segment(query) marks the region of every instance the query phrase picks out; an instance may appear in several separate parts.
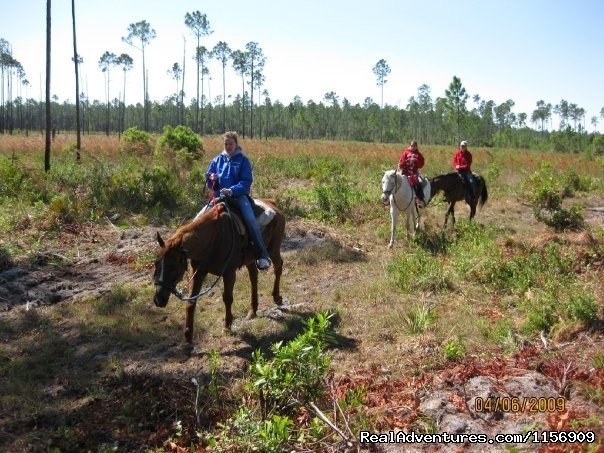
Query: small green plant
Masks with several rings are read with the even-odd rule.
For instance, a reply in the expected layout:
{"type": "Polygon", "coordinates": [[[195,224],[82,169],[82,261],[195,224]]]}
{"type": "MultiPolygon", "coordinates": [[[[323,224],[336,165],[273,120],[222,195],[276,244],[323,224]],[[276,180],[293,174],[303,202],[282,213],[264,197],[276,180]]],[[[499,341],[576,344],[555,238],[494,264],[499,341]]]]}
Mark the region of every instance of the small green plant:
{"type": "Polygon", "coordinates": [[[436,316],[432,308],[426,304],[413,308],[404,319],[407,325],[407,329],[410,334],[415,335],[425,332],[436,320],[436,316]]]}
{"type": "Polygon", "coordinates": [[[209,351],[210,373],[210,384],[207,386],[212,395],[215,397],[217,401],[220,401],[219,386],[219,381],[220,377],[219,375],[220,359],[220,355],[218,351],[213,349],[209,351]]]}
{"type": "Polygon", "coordinates": [[[422,414],[416,419],[415,424],[418,433],[433,434],[438,433],[438,427],[437,420],[433,417],[428,415],[422,414]]]}
{"type": "Polygon", "coordinates": [[[260,450],[268,452],[278,452],[282,451],[282,446],[288,443],[290,439],[290,432],[293,426],[293,422],[289,417],[273,414],[270,420],[265,420],[261,428],[258,433],[260,450]]]}
{"type": "Polygon", "coordinates": [[[349,408],[357,408],[363,405],[364,401],[365,391],[365,387],[361,386],[353,389],[347,389],[343,397],[338,400],[338,403],[343,411],[345,411],[349,408]]]}
{"type": "Polygon", "coordinates": [[[601,369],[604,368],[604,352],[600,352],[595,354],[592,361],[593,367],[597,369],[601,369]]]}
{"type": "Polygon", "coordinates": [[[449,341],[444,345],[443,351],[445,359],[451,361],[456,361],[460,359],[465,355],[466,351],[465,346],[461,338],[457,338],[449,341]]]}

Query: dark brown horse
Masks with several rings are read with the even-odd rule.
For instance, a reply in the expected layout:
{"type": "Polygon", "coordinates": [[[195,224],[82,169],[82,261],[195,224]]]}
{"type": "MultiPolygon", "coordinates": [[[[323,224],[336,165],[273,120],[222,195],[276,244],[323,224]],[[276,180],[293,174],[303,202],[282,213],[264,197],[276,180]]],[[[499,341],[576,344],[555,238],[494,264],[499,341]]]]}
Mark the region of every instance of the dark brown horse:
{"type": "Polygon", "coordinates": [[[456,202],[464,200],[470,207],[470,219],[473,219],[476,213],[476,207],[478,203],[481,207],[487,202],[488,194],[486,183],[483,177],[479,175],[475,175],[476,181],[476,189],[475,187],[476,196],[472,200],[469,192],[466,188],[466,183],[456,171],[448,174],[443,174],[430,179],[431,193],[431,199],[438,194],[439,191],[443,191],[445,200],[450,204],[445,217],[445,226],[447,223],[448,217],[450,214],[454,225],[455,221],[454,208],[456,202]]]}
{"type": "MultiPolygon", "coordinates": [[[[248,271],[251,283],[251,306],[247,316],[251,318],[256,316],[258,305],[258,271],[256,267],[256,259],[250,246],[245,247],[228,210],[220,204],[206,212],[193,221],[181,227],[168,239],[164,241],[158,231],[157,238],[160,247],[154,273],[156,289],[154,300],[156,306],[165,307],[171,294],[177,294],[176,286],[183,277],[187,268],[187,263],[189,259],[193,273],[191,297],[187,298],[185,336],[187,342],[192,343],[193,337],[194,315],[197,297],[200,292],[203,281],[207,273],[223,277],[223,300],[225,307],[225,329],[230,329],[233,319],[231,308],[237,269],[245,265],[248,271]]],[[[273,265],[275,278],[272,295],[275,304],[281,305],[280,284],[283,262],[280,251],[285,229],[285,219],[283,214],[271,201],[263,200],[277,213],[264,230],[263,237],[273,265]]]]}

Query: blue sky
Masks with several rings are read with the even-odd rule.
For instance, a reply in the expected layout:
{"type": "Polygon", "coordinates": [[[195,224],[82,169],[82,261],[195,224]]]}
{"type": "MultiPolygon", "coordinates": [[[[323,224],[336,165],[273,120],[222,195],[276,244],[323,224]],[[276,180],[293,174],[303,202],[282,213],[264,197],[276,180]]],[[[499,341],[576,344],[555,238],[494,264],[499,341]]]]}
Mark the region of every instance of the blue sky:
{"type": "MultiPolygon", "coordinates": [[[[430,86],[433,99],[443,95],[454,75],[458,76],[469,94],[501,103],[511,98],[515,103],[514,112],[531,114],[540,98],[554,105],[564,99],[586,109],[586,125],[591,131],[590,117],[599,115],[604,103],[604,0],[481,0],[376,0],[371,2],[354,0],[308,0],[301,2],[266,0],[199,1],[175,0],[169,2],[158,0],[76,0],[78,50],[85,60],[81,69],[90,98],[104,100],[103,77],[97,63],[103,52],[128,53],[135,59],[134,69],[128,73],[127,102],[142,101],[142,72],[140,52],[121,41],[130,23],[147,20],[157,32],[146,53],[151,98],[161,100],[175,91],[175,83],[166,72],[175,61],[182,65],[183,36],[187,46],[185,91],[188,98],[195,95],[194,38],[184,24],[184,13],[198,10],[207,15],[214,33],[203,39],[202,44],[210,49],[220,40],[227,42],[232,49],[243,49],[247,42],[257,41],[267,59],[265,69],[266,87],[272,99],[288,104],[298,94],[304,102],[312,99],[317,103],[330,91],[357,104],[369,96],[379,103],[381,93],[371,69],[379,59],[385,58],[391,69],[384,91],[384,103],[404,107],[422,83],[430,86]]],[[[9,41],[13,48],[13,54],[23,65],[32,86],[28,88],[28,97],[39,98],[45,62],[45,0],[3,0],[0,22],[0,37],[9,41]]],[[[74,99],[71,29],[71,0],[54,0],[52,5],[53,23],[52,45],[53,49],[52,91],[61,100],[74,99]]],[[[222,92],[221,70],[217,62],[211,62],[211,80],[204,93],[213,99],[222,92]]],[[[227,96],[241,93],[241,79],[227,67],[227,96]]],[[[111,97],[117,97],[122,88],[121,70],[111,72],[111,97]]]]}

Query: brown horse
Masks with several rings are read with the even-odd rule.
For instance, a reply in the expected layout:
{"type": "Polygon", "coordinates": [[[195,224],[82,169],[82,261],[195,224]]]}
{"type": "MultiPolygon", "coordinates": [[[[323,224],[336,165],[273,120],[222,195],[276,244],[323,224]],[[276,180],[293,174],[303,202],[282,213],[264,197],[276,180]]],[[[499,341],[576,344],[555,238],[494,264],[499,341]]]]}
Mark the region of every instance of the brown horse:
{"type": "Polygon", "coordinates": [[[465,200],[470,207],[470,219],[473,219],[476,213],[476,207],[478,203],[482,207],[486,202],[488,198],[488,193],[486,183],[483,177],[479,175],[475,175],[476,181],[476,196],[472,200],[469,193],[466,189],[466,183],[456,171],[448,174],[443,174],[430,179],[431,194],[430,199],[437,195],[439,191],[443,191],[445,200],[449,203],[449,208],[445,216],[445,225],[447,224],[448,216],[451,215],[453,224],[455,224],[454,206],[457,201],[465,200]]]}
{"type": "MultiPolygon", "coordinates": [[[[157,238],[160,248],[156,262],[154,276],[156,288],[154,302],[157,307],[165,307],[171,294],[177,294],[176,286],[183,277],[187,268],[189,258],[193,272],[191,297],[187,298],[185,336],[186,341],[190,344],[193,339],[194,315],[197,298],[204,279],[208,273],[223,277],[223,300],[225,307],[225,329],[230,329],[233,319],[231,308],[237,269],[245,265],[248,271],[251,283],[251,306],[246,317],[251,318],[256,316],[258,305],[258,271],[256,267],[256,259],[250,246],[245,247],[241,236],[236,230],[230,211],[222,204],[218,204],[191,222],[181,227],[168,239],[164,242],[158,231],[157,238]]],[[[280,251],[285,229],[285,219],[283,214],[270,200],[263,200],[277,213],[264,230],[263,237],[273,265],[275,280],[272,294],[275,304],[281,305],[280,284],[283,262],[280,251]]]]}

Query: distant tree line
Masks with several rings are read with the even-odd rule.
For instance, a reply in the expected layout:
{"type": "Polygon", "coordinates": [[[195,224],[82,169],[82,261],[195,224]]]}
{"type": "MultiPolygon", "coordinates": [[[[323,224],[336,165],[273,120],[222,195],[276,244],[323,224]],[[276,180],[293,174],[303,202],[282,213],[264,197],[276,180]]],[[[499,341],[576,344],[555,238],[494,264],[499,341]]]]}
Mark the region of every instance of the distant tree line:
{"type": "MultiPolygon", "coordinates": [[[[258,43],[248,42],[243,50],[231,50],[224,41],[219,41],[211,51],[201,45],[201,38],[213,33],[205,14],[196,11],[185,15],[185,24],[191,31],[196,41],[194,59],[197,65],[197,95],[185,105],[183,92],[186,58],[186,41],[183,45],[183,60],[172,64],[167,71],[175,80],[175,93],[161,101],[151,101],[148,96],[148,78],[144,69],[145,49],[156,35],[148,22],[142,21],[131,24],[123,41],[141,51],[143,64],[143,102],[126,104],[125,85],[127,72],[133,67],[133,58],[124,53],[117,55],[109,51],[103,52],[98,61],[99,70],[105,74],[105,100],[90,100],[84,92],[79,93],[79,117],[74,103],[60,102],[55,95],[52,99],[52,130],[57,131],[76,131],[79,119],[82,133],[121,133],[129,126],[152,132],[161,132],[165,126],[187,125],[200,134],[219,134],[227,130],[238,130],[243,136],[394,142],[408,142],[412,137],[425,144],[455,145],[462,138],[468,140],[475,146],[498,146],[529,147],[551,142],[558,132],[550,132],[554,115],[558,116],[559,132],[573,138],[577,147],[592,139],[587,129],[584,109],[563,99],[556,106],[540,100],[531,114],[513,112],[514,101],[510,99],[500,104],[468,94],[460,79],[454,76],[443,96],[433,98],[428,84],[421,85],[404,107],[383,105],[383,94],[390,69],[385,59],[380,59],[373,69],[381,94],[380,105],[368,96],[362,104],[355,104],[331,91],[318,102],[311,100],[305,103],[297,96],[287,104],[272,100],[266,87],[263,72],[266,59],[258,43]],[[212,99],[204,95],[204,79],[209,77],[208,61],[211,57],[221,63],[222,93],[212,99]],[[241,93],[227,96],[224,80],[228,64],[241,78],[241,93]],[[118,97],[111,94],[110,73],[116,69],[123,71],[123,88],[118,97]]],[[[46,118],[46,102],[38,101],[27,95],[29,84],[21,65],[12,55],[10,43],[0,38],[0,133],[43,131],[46,118]]],[[[597,129],[598,117],[591,117],[591,124],[597,129]]],[[[567,145],[569,152],[576,145],[567,145]]],[[[604,107],[599,116],[604,119],[604,107]]]]}

